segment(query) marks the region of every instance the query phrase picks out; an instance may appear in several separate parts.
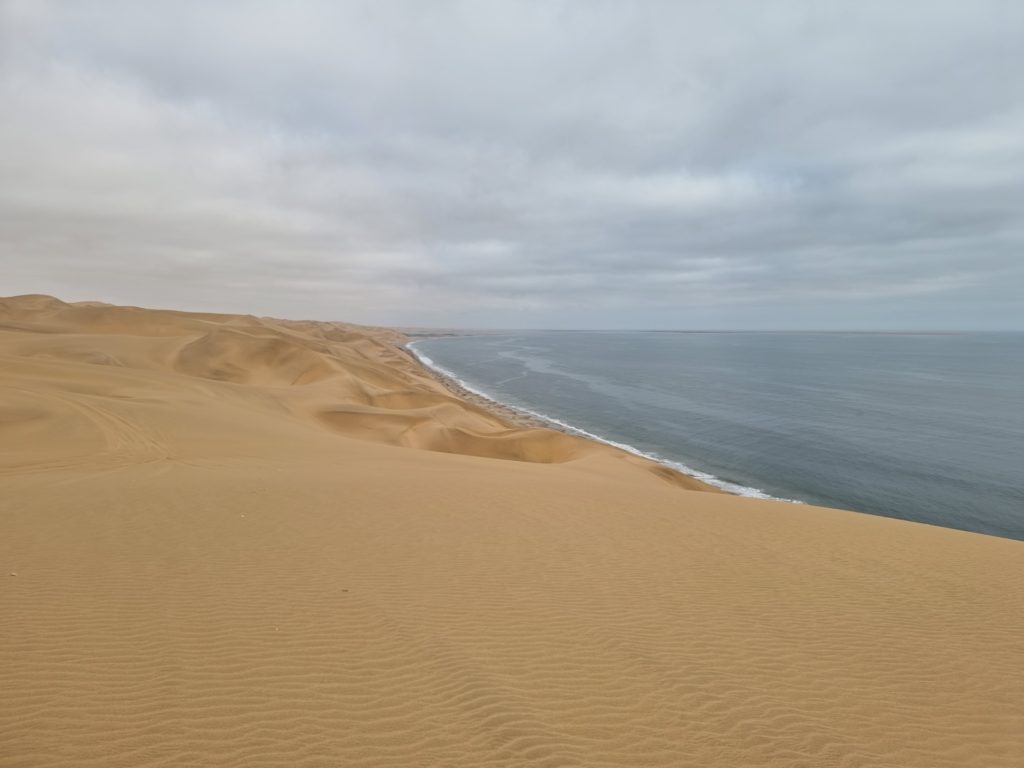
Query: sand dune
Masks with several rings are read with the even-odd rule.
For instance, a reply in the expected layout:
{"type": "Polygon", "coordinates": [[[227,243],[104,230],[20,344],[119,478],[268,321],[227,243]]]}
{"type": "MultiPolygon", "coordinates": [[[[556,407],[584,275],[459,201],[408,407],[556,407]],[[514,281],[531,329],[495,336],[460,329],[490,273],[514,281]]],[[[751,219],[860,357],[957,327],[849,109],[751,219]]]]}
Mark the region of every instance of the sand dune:
{"type": "Polygon", "coordinates": [[[0,766],[840,766],[1024,766],[1024,543],[845,512],[726,496],[609,447],[548,430],[520,427],[453,394],[395,345],[396,333],[347,325],[80,304],[34,296],[0,299],[0,766]]]}

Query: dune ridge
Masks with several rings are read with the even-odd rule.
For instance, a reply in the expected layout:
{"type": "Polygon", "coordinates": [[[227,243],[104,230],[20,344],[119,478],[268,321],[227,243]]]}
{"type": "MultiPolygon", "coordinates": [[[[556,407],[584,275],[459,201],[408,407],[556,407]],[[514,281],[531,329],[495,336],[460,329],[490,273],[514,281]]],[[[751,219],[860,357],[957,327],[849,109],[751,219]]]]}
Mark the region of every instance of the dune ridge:
{"type": "Polygon", "coordinates": [[[0,300],[0,766],[843,766],[1020,766],[1024,762],[1024,546],[1019,542],[840,511],[727,496],[622,451],[551,430],[518,425],[451,392],[402,349],[398,332],[344,324],[64,302],[46,295],[0,300]]]}
{"type": "MultiPolygon", "coordinates": [[[[90,302],[70,304],[48,296],[29,295],[0,300],[0,330],[29,334],[14,341],[10,351],[26,362],[48,360],[109,366],[244,386],[219,391],[222,400],[232,395],[251,401],[257,394],[295,425],[319,426],[344,437],[420,449],[545,463],[567,461],[599,450],[663,476],[659,467],[616,450],[607,451],[593,443],[552,430],[516,426],[492,411],[458,397],[400,347],[403,336],[391,330],[359,328],[348,324],[141,309],[90,302]]],[[[210,393],[210,385],[175,378],[180,389],[210,393]]],[[[673,473],[672,482],[696,489],[705,488],[698,480],[673,473]]],[[[6,421],[17,421],[15,412],[10,412],[6,421]]]]}

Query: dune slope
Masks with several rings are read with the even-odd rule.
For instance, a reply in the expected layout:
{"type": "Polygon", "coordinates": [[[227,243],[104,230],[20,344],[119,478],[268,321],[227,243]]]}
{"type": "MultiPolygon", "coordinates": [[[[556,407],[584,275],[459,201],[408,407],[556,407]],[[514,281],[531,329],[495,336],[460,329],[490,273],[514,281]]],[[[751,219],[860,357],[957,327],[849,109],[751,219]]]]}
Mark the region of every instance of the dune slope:
{"type": "Polygon", "coordinates": [[[0,302],[0,766],[901,766],[1024,766],[1024,543],[838,511],[716,494],[611,448],[543,429],[520,428],[453,395],[396,346],[396,333],[347,325],[78,304],[33,295],[0,302]]]}

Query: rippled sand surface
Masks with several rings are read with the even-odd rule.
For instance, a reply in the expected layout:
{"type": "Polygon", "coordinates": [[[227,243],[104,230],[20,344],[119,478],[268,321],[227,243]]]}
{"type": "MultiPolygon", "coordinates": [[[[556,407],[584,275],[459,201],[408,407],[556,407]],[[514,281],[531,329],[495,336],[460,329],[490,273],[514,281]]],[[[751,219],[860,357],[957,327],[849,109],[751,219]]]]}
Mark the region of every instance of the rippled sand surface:
{"type": "Polygon", "coordinates": [[[72,304],[43,296],[0,301],[0,766],[894,766],[1024,766],[1024,543],[833,510],[719,495],[616,450],[546,430],[516,427],[449,392],[393,345],[395,334],[352,326],[72,304]]]}

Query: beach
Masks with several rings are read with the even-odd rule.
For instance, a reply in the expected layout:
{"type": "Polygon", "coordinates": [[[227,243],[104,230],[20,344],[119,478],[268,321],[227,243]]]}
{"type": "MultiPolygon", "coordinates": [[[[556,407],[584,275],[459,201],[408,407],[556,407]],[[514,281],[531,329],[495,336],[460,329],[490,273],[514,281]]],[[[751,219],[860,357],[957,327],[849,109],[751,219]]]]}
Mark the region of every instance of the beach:
{"type": "Polygon", "coordinates": [[[62,302],[46,295],[0,299],[0,766],[786,766],[1013,767],[1024,764],[1024,542],[826,508],[733,496],[612,446],[512,419],[450,389],[405,351],[398,331],[345,324],[62,302]]]}

